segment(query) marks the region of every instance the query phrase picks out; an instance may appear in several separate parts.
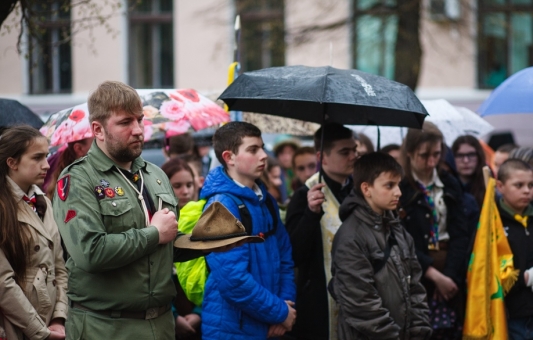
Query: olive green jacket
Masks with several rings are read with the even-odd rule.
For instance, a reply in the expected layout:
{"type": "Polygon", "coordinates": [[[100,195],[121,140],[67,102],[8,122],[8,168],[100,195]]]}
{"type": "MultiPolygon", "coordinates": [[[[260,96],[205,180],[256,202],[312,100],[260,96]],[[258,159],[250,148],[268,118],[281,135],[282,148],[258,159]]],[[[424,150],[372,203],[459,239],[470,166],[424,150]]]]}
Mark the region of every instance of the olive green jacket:
{"type": "MultiPolygon", "coordinates": [[[[153,226],[145,227],[145,217],[137,193],[123,176],[119,172],[113,161],[93,142],[88,155],[76,161],[65,169],[61,174],[54,197],[54,215],[70,257],[66,265],[69,272],[69,299],[93,310],[140,311],[169,304],[176,293],[170,276],[173,260],[186,260],[199,256],[198,252],[179,254],[172,244],[159,245],[159,231],[153,226]],[[188,258],[177,258],[185,254],[188,258]]],[[[133,161],[131,172],[134,174],[141,170],[144,178],[144,183],[156,208],[168,208],[178,216],[177,201],[167,177],[162,170],[139,157],[133,161]]]]}

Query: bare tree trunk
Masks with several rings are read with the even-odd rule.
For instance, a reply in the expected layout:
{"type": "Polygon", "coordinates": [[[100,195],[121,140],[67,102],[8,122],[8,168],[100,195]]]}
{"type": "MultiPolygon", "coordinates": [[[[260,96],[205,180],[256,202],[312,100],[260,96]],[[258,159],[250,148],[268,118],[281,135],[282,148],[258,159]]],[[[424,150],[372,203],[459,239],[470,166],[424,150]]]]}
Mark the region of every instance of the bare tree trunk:
{"type": "Polygon", "coordinates": [[[421,0],[398,0],[398,20],[397,37],[395,49],[395,69],[394,80],[409,86],[413,90],[416,88],[420,71],[422,52],[419,36],[419,31],[421,12],[421,0]]]}
{"type": "Polygon", "coordinates": [[[13,11],[18,0],[1,0],[0,3],[0,28],[4,22],[12,11],[13,11]]]}

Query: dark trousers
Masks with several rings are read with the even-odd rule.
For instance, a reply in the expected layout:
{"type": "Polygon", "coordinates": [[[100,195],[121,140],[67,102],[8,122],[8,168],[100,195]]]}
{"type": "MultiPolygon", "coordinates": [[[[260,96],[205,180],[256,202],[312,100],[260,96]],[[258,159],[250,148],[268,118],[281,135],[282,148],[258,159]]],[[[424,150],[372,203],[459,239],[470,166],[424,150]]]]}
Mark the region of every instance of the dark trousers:
{"type": "Polygon", "coordinates": [[[524,318],[520,318],[508,319],[508,334],[510,340],[526,340],[533,339],[533,317],[528,317],[524,318]]]}

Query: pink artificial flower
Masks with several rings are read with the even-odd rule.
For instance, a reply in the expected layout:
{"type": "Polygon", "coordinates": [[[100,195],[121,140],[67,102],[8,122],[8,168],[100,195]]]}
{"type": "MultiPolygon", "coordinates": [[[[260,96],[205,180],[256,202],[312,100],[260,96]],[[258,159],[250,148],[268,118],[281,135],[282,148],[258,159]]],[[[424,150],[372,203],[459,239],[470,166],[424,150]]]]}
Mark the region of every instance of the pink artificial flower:
{"type": "Polygon", "coordinates": [[[161,106],[160,109],[162,116],[163,116],[171,120],[179,120],[183,119],[185,115],[183,111],[182,110],[183,104],[173,100],[172,100],[164,102],[161,106]]]}

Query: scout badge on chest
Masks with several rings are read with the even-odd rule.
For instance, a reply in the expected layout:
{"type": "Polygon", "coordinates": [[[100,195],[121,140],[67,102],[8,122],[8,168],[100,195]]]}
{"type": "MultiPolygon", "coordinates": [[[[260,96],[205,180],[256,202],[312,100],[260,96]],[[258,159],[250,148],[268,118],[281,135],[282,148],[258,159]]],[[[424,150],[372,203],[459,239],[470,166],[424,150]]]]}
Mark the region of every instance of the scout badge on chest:
{"type": "Polygon", "coordinates": [[[70,175],[66,175],[57,181],[57,186],[56,188],[58,196],[64,202],[67,198],[69,193],[70,181],[70,175]]]}

